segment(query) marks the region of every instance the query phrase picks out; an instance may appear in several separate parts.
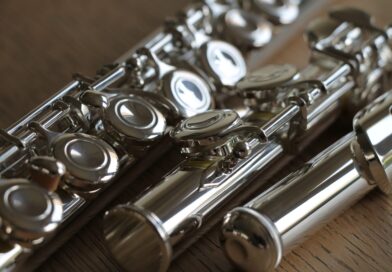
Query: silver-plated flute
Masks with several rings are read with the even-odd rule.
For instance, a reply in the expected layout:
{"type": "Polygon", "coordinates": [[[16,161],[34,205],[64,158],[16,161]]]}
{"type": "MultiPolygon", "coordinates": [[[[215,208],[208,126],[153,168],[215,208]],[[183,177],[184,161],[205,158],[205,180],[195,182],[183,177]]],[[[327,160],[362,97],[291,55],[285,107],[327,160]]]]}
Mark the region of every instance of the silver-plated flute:
{"type": "Polygon", "coordinates": [[[331,12],[330,18],[315,21],[309,28],[307,35],[312,51],[312,55],[309,65],[299,72],[293,65],[270,65],[249,74],[237,84],[237,91],[251,111],[242,118],[233,110],[215,110],[199,114],[180,122],[171,132],[171,136],[187,157],[155,186],[130,203],[116,206],[107,212],[104,219],[104,235],[108,246],[114,257],[125,270],[134,271],[166,271],[171,261],[188,242],[196,231],[207,225],[213,215],[226,202],[243,189],[251,185],[254,177],[264,172],[283,155],[294,151],[301,141],[303,145],[317,132],[325,128],[324,124],[335,118],[342,106],[343,100],[349,100],[356,105],[362,105],[375,98],[382,88],[387,88],[392,58],[390,40],[392,36],[391,28],[380,29],[371,24],[371,17],[364,12],[354,9],[344,9],[331,12]]]}
{"type": "MultiPolygon", "coordinates": [[[[243,56],[269,43],[273,37],[274,23],[281,24],[292,23],[299,14],[301,1],[285,1],[281,3],[258,1],[218,1],[206,0],[192,4],[177,16],[167,21],[163,28],[113,63],[105,66],[92,78],[75,75],[74,80],[38,108],[6,130],[0,130],[0,190],[1,194],[0,217],[0,270],[21,267],[26,258],[40,246],[47,245],[56,229],[65,226],[100,195],[100,205],[107,203],[130,182],[113,183],[122,174],[132,172],[139,173],[153,163],[152,149],[161,154],[169,148],[170,144],[161,144],[170,127],[179,120],[225,104],[226,99],[231,100],[234,85],[247,74],[247,66],[243,56]],[[133,168],[139,162],[138,169],[133,168]]],[[[82,218],[79,223],[91,219],[91,216],[82,218]]]]}
{"type": "Polygon", "coordinates": [[[392,194],[392,91],[389,91],[358,113],[354,119],[354,131],[341,139],[311,160],[301,169],[293,173],[242,207],[236,208],[226,215],[222,229],[222,244],[228,258],[240,269],[246,271],[271,271],[279,265],[282,256],[329,220],[336,216],[350,206],[375,187],[379,187],[386,194],[392,194]]]}

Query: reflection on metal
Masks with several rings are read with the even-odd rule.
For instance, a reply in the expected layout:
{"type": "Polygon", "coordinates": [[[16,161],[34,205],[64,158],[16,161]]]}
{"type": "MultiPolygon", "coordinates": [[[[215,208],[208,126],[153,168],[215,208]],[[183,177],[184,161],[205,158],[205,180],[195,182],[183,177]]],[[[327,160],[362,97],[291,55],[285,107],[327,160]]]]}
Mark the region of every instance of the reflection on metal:
{"type": "MultiPolygon", "coordinates": [[[[389,38],[386,33],[375,28],[351,23],[349,15],[344,22],[341,15],[334,27],[320,28],[312,25],[309,32],[312,57],[307,67],[300,71],[290,65],[280,65],[268,66],[257,71],[250,73],[237,83],[236,91],[250,110],[242,117],[232,110],[211,110],[183,120],[169,133],[185,156],[184,161],[169,173],[155,186],[147,190],[135,200],[107,211],[104,220],[104,234],[109,248],[120,265],[126,270],[165,271],[179,246],[192,239],[194,231],[206,226],[211,218],[225,202],[250,184],[255,175],[261,174],[285,153],[295,151],[297,143],[310,137],[327,119],[334,118],[341,108],[343,100],[350,100],[354,106],[362,106],[389,87],[384,82],[388,77],[392,60],[389,38]],[[154,253],[148,261],[139,257],[149,250],[149,245],[154,245],[154,253]],[[149,243],[141,237],[148,237],[149,243]]],[[[356,198],[371,188],[366,179],[358,176],[356,161],[351,156],[350,137],[344,139],[308,165],[297,174],[307,178],[306,188],[300,186],[274,201],[273,195],[283,193],[278,185],[262,202],[268,204],[269,214],[260,213],[247,207],[236,210],[226,221],[224,233],[226,250],[239,267],[256,271],[275,267],[286,249],[297,243],[296,238],[301,236],[301,228],[297,228],[297,223],[312,227],[311,214],[319,204],[330,203],[320,214],[322,218],[330,217],[329,213],[337,210],[330,207],[345,199],[339,192],[348,192],[347,202],[356,198]],[[328,202],[335,194],[339,194],[339,200],[328,202]],[[323,168],[320,175],[311,169],[323,168]],[[327,187],[318,186],[320,181],[327,187]]],[[[382,160],[386,151],[379,151],[375,157],[382,160]]],[[[289,186],[287,179],[281,187],[289,186]]],[[[284,18],[280,23],[290,19],[284,18]]],[[[336,10],[331,16],[336,16],[336,10]]]]}
{"type": "Polygon", "coordinates": [[[355,131],[349,134],[331,146],[306,164],[302,170],[297,171],[251,201],[243,207],[236,208],[226,215],[222,229],[222,244],[228,258],[238,267],[246,271],[270,271],[277,267],[281,260],[282,256],[329,220],[339,214],[372,189],[377,185],[382,191],[388,194],[392,193],[392,174],[391,170],[392,160],[392,91],[379,98],[357,114],[354,120],[355,131]]]}
{"type": "MultiPolygon", "coordinates": [[[[247,71],[244,56],[266,44],[272,39],[273,27],[269,22],[234,1],[223,3],[208,0],[193,3],[156,33],[112,64],[103,66],[92,78],[76,74],[70,83],[47,101],[7,130],[0,130],[0,185],[5,203],[1,204],[0,219],[1,236],[0,270],[16,268],[22,270],[26,258],[37,249],[36,244],[40,244],[44,250],[53,237],[52,233],[57,227],[72,228],[68,221],[81,213],[95,199],[101,205],[108,202],[126,186],[128,182],[116,182],[117,177],[123,172],[140,173],[140,169],[131,168],[135,163],[146,168],[153,163],[153,159],[167,151],[170,145],[159,144],[170,128],[182,119],[213,109],[217,101],[224,106],[227,101],[237,101],[235,108],[239,112],[249,112],[248,106],[236,98],[236,83],[244,77],[247,71]],[[7,188],[14,183],[19,184],[7,188]]],[[[230,171],[240,160],[248,155],[248,144],[236,139],[227,151],[232,156],[219,166],[222,171],[230,171]]],[[[87,222],[85,216],[78,218],[80,222],[87,222]]],[[[179,237],[182,232],[179,228],[176,232],[179,237]]],[[[193,223],[184,227],[191,228],[193,223]]]]}

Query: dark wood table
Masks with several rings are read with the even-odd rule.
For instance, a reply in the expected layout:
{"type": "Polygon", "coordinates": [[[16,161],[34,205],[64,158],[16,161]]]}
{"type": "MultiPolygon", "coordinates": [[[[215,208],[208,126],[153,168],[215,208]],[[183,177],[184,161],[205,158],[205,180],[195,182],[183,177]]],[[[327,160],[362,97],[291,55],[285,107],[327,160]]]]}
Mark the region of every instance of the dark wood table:
{"type": "MultiPolygon", "coordinates": [[[[68,82],[72,73],[77,71],[91,76],[100,65],[111,62],[161,24],[165,16],[170,15],[190,1],[165,0],[133,1],[55,1],[45,1],[1,1],[0,6],[0,126],[5,128],[39,104],[68,82]]],[[[392,271],[392,200],[375,191],[317,233],[285,258],[279,271],[392,271]]],[[[44,263],[39,271],[111,271],[118,269],[108,256],[99,238],[99,216],[80,231],[44,263]]],[[[221,252],[217,237],[219,226],[216,226],[176,260],[169,271],[223,271],[234,270],[228,263],[221,252]]],[[[306,64],[308,55],[306,45],[299,36],[290,41],[290,47],[271,57],[270,62],[290,62],[301,66],[306,64]]],[[[376,16],[381,25],[392,20],[392,1],[386,0],[336,1],[337,2],[363,7],[376,16]]],[[[318,141],[305,151],[291,167],[293,169],[345,131],[336,125],[318,141]]],[[[140,180],[154,178],[154,173],[146,173],[140,180]]]]}

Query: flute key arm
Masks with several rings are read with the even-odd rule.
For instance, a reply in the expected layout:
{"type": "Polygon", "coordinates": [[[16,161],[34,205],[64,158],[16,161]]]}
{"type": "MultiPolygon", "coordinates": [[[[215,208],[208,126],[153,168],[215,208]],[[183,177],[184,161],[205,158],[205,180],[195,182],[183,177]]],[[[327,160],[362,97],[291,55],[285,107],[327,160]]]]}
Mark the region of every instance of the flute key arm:
{"type": "Polygon", "coordinates": [[[65,96],[59,101],[61,101],[68,105],[70,109],[69,113],[70,119],[76,123],[78,123],[73,126],[77,127],[81,127],[82,131],[88,131],[90,128],[90,124],[92,117],[89,107],[74,97],[70,96],[65,96]]]}
{"type": "Polygon", "coordinates": [[[44,188],[51,192],[55,192],[60,184],[62,178],[66,173],[66,168],[64,164],[52,157],[42,156],[36,156],[31,159],[29,163],[30,172],[31,180],[39,185],[44,188]]]}

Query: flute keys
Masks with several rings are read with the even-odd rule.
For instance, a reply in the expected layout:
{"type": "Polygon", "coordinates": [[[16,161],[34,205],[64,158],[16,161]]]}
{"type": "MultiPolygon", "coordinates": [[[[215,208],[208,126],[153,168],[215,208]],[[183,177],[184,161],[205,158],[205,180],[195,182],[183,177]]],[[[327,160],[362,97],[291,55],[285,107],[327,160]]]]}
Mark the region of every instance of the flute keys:
{"type": "Polygon", "coordinates": [[[1,232],[12,242],[16,241],[27,246],[41,242],[43,238],[56,229],[62,219],[62,204],[60,199],[55,193],[50,192],[39,186],[24,179],[13,179],[9,180],[1,180],[0,191],[1,198],[0,199],[0,222],[1,232]]]}
{"type": "Polygon", "coordinates": [[[184,120],[176,126],[176,128],[171,131],[171,137],[183,146],[183,152],[189,154],[199,154],[199,152],[214,150],[214,148],[223,147],[218,150],[223,153],[218,155],[226,155],[231,152],[238,141],[234,140],[236,135],[229,135],[233,130],[243,125],[243,122],[236,112],[231,110],[216,110],[203,113],[184,120]]]}
{"type": "Polygon", "coordinates": [[[255,0],[253,2],[256,8],[262,13],[271,21],[276,24],[289,24],[295,21],[299,15],[299,8],[298,4],[289,0],[255,0]]]}
{"type": "Polygon", "coordinates": [[[96,137],[84,134],[65,134],[57,137],[52,144],[53,156],[60,161],[66,166],[67,172],[64,177],[64,183],[68,186],[79,191],[83,191],[90,192],[102,188],[112,180],[118,172],[119,166],[119,159],[114,149],[106,142],[96,137]]]}
{"type": "Polygon", "coordinates": [[[229,110],[215,110],[203,113],[187,119],[183,121],[173,130],[171,135],[178,141],[184,140],[195,139],[199,139],[217,136],[227,134],[228,131],[242,123],[241,119],[238,116],[235,111],[229,110]]]}
{"type": "MultiPolygon", "coordinates": [[[[148,64],[152,64],[152,66],[155,71],[155,80],[159,81],[158,86],[158,93],[161,94],[172,102],[178,109],[181,116],[186,118],[207,110],[213,106],[213,101],[211,95],[211,89],[209,85],[201,76],[186,70],[179,69],[160,60],[158,56],[152,50],[145,48],[138,49],[138,55],[135,60],[146,59],[148,64]]],[[[137,66],[144,66],[141,64],[137,64],[137,66]]]]}
{"type": "Polygon", "coordinates": [[[109,105],[104,112],[104,121],[106,125],[111,127],[111,131],[118,135],[116,138],[124,138],[139,142],[146,142],[153,141],[160,137],[164,134],[166,127],[166,120],[162,113],[149,103],[143,99],[135,96],[118,96],[110,101],[109,105]]]}
{"type": "Polygon", "coordinates": [[[267,44],[271,40],[272,36],[272,25],[268,21],[261,17],[251,13],[238,9],[232,9],[227,12],[221,17],[217,27],[219,33],[228,41],[234,44],[239,48],[247,50],[254,48],[259,48],[267,44]]]}
{"type": "Polygon", "coordinates": [[[241,79],[246,75],[247,69],[245,61],[241,53],[237,48],[230,44],[222,41],[213,40],[202,45],[200,49],[201,55],[201,63],[203,67],[211,77],[215,80],[218,85],[225,87],[233,87],[241,79]]]}
{"type": "Polygon", "coordinates": [[[283,84],[284,83],[289,81],[294,78],[298,71],[296,67],[292,65],[288,64],[281,65],[268,65],[249,74],[242,80],[237,84],[237,88],[241,90],[265,90],[269,89],[274,88],[283,84]]]}
{"type": "Polygon", "coordinates": [[[186,118],[205,111],[211,108],[213,104],[209,86],[206,81],[194,73],[183,70],[176,70],[164,76],[162,80],[162,89],[163,95],[173,102],[177,107],[181,115],[186,118]]]}
{"type": "Polygon", "coordinates": [[[134,90],[129,90],[128,95],[122,94],[114,95],[93,91],[85,91],[81,97],[82,102],[94,107],[100,109],[102,119],[106,133],[114,139],[122,144],[126,150],[128,147],[133,148],[135,144],[137,145],[141,144],[145,146],[149,142],[153,141],[164,135],[166,128],[166,118],[162,112],[175,116],[173,119],[179,115],[177,107],[169,100],[157,94],[153,93],[134,90]]]}

